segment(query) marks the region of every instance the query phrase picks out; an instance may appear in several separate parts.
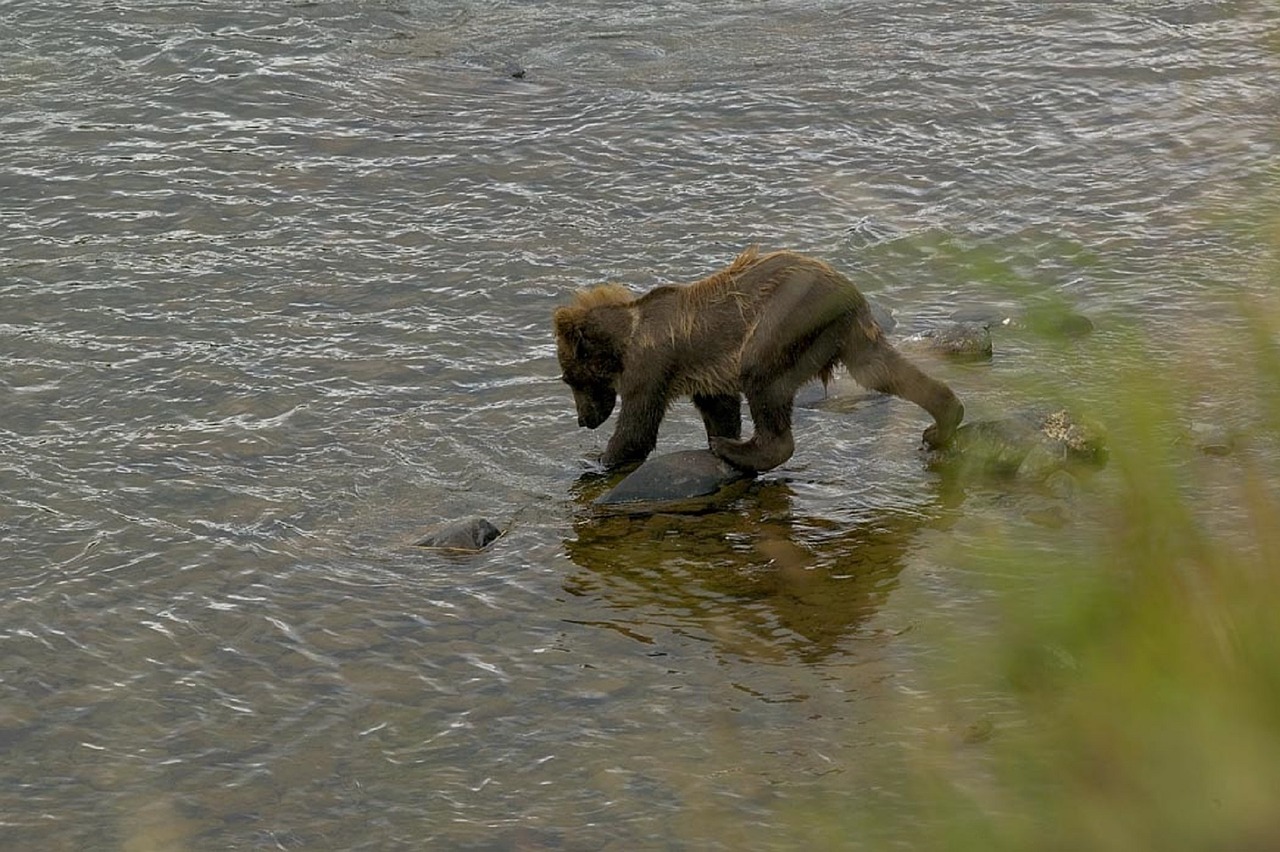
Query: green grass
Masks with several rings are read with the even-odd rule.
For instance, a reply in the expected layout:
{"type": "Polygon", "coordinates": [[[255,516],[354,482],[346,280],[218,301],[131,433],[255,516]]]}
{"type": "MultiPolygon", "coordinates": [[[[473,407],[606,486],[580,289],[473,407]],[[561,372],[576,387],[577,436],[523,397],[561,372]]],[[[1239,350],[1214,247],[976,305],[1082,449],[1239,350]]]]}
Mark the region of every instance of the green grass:
{"type": "MultiPolygon", "coordinates": [[[[960,653],[962,677],[1008,697],[1011,710],[975,743],[940,743],[912,768],[919,819],[910,834],[914,848],[994,850],[1280,850],[1280,470],[1280,308],[1254,300],[1234,324],[1236,335],[1207,349],[1189,341],[1138,344],[1136,335],[1098,375],[1107,385],[1105,412],[1111,453],[1108,470],[1085,499],[1094,502],[1091,522],[1057,533],[1024,534],[1013,523],[958,546],[955,563],[985,577],[1017,576],[996,592],[991,636],[960,653]],[[1234,400],[1252,425],[1246,444],[1226,457],[1202,455],[1182,434],[1188,411],[1213,397],[1234,400]]],[[[1280,282],[1274,265],[1263,274],[1280,282]]]]}

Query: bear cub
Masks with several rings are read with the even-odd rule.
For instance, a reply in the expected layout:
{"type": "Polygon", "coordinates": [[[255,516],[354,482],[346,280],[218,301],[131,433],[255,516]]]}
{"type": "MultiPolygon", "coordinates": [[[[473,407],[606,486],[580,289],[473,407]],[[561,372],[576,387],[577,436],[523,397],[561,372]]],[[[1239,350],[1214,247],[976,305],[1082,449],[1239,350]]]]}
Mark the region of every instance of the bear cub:
{"type": "Polygon", "coordinates": [[[964,416],[964,407],[948,386],[924,374],[887,343],[863,296],[851,281],[820,260],[785,251],[762,254],[750,247],[725,268],[689,286],[660,286],[638,297],[619,284],[605,284],[584,290],[554,313],[553,322],[562,377],[574,394],[579,426],[595,429],[607,420],[621,396],[619,419],[601,460],[607,468],[642,461],[654,448],[662,418],[673,399],[690,396],[702,417],[713,453],[749,473],[768,470],[785,462],[795,451],[791,423],[794,397],[800,386],[817,376],[827,382],[838,364],[843,364],[862,386],[915,402],[935,419],[923,437],[932,447],[947,444],[964,416]],[[746,398],[755,432],[749,439],[742,439],[741,397],[746,398]]]}

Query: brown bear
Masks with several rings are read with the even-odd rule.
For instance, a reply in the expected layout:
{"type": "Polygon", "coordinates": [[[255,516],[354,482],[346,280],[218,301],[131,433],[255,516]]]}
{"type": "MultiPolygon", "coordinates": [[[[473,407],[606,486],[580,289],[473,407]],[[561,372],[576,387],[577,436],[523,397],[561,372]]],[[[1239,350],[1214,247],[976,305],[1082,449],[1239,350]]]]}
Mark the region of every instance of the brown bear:
{"type": "Polygon", "coordinates": [[[574,393],[579,426],[595,429],[609,417],[619,394],[623,400],[618,422],[601,460],[607,468],[645,459],[655,446],[661,421],[671,400],[690,396],[705,422],[711,450],[737,468],[752,472],[772,469],[790,458],[794,450],[791,426],[793,399],[799,387],[816,376],[828,381],[838,363],[843,363],[861,385],[910,400],[925,409],[935,421],[923,435],[933,447],[949,442],[965,410],[951,389],[908,362],[885,340],[865,298],[851,281],[821,261],[788,251],[761,254],[753,246],[739,255],[728,267],[688,286],[660,286],[637,298],[620,284],[603,284],[577,293],[571,304],[555,310],[554,327],[562,377],[574,393]],[[755,435],[742,441],[740,395],[747,398],[755,435]]]}

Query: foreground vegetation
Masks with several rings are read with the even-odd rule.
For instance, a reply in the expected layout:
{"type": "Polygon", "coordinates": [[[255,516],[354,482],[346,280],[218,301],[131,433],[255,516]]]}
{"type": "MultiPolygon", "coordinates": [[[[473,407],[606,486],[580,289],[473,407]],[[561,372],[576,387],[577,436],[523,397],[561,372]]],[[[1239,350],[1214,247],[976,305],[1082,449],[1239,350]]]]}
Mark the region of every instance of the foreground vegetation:
{"type": "MultiPolygon", "coordinates": [[[[1111,459],[1088,530],[1033,537],[1014,529],[996,530],[963,546],[957,561],[990,578],[1018,577],[997,593],[990,640],[959,655],[964,676],[1008,697],[1012,712],[969,737],[981,744],[943,744],[927,751],[910,773],[919,783],[917,838],[920,848],[1028,850],[1280,849],[1280,468],[1280,305],[1249,299],[1232,329],[1234,346],[1199,347],[1194,333],[1179,342],[1140,343],[1137,334],[1110,367],[1105,417],[1111,438],[1111,459]],[[1232,422],[1239,433],[1207,447],[1188,437],[1187,424],[1198,408],[1232,422]]],[[[1280,282],[1274,264],[1259,274],[1280,282]]]]}

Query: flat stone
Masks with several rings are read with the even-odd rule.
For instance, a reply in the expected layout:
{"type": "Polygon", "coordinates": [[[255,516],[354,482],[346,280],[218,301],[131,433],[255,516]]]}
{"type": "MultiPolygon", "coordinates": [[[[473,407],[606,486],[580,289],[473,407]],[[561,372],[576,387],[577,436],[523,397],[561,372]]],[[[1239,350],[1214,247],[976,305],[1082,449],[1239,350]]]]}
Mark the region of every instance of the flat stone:
{"type": "Polygon", "coordinates": [[[596,506],[631,511],[690,511],[706,505],[706,498],[719,494],[726,487],[749,479],[751,475],[733,467],[707,450],[692,450],[652,456],[615,486],[594,501],[596,506]]]}

